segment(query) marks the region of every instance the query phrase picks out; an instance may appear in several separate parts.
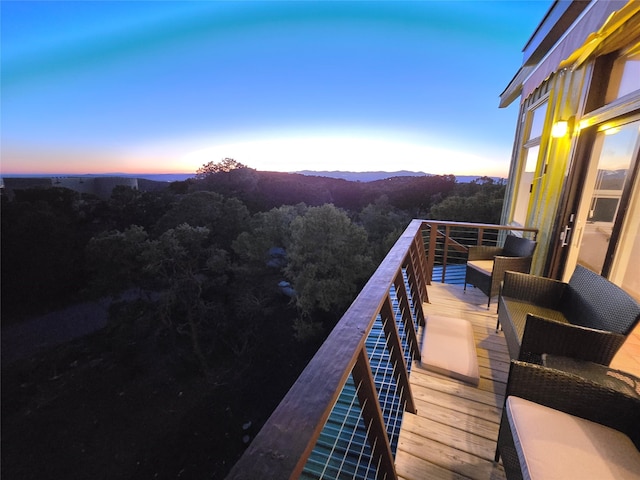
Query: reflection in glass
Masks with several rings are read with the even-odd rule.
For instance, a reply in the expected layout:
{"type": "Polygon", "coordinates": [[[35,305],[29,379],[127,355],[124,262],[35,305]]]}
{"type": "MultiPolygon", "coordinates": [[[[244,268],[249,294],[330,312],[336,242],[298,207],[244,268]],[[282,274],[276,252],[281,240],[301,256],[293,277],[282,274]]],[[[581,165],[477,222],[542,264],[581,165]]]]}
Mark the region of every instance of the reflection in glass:
{"type": "Polygon", "coordinates": [[[526,151],[525,167],[521,173],[517,194],[513,218],[513,222],[523,227],[526,223],[526,218],[534,175],[540,148],[536,146],[528,149],[526,151]]]}
{"type": "Polygon", "coordinates": [[[598,133],[592,155],[591,162],[596,162],[595,169],[595,175],[588,177],[585,191],[589,196],[589,209],[586,215],[586,220],[578,254],[578,263],[598,273],[602,272],[614,225],[620,206],[620,202],[637,149],[640,122],[632,122],[614,130],[598,133]]]}
{"type": "Polygon", "coordinates": [[[634,52],[619,58],[614,62],[610,78],[607,92],[605,102],[608,103],[627,94],[640,89],[640,52],[636,53],[635,51],[640,45],[638,45],[632,49],[634,52]]]}
{"type": "Polygon", "coordinates": [[[544,123],[546,115],[547,107],[547,103],[544,103],[534,110],[533,112],[530,131],[529,133],[528,140],[531,140],[536,138],[541,137],[543,131],[544,123]]]}

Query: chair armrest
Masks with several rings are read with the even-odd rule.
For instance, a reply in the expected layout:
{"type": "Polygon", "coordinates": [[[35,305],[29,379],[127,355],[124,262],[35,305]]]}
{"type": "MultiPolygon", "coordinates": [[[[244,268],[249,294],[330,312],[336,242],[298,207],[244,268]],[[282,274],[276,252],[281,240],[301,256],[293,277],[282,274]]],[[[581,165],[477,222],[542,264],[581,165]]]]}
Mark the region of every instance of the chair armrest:
{"type": "Polygon", "coordinates": [[[512,361],[505,398],[512,395],[608,426],[627,434],[640,450],[640,397],[630,395],[571,373],[525,362],[512,361]]]}
{"type": "Polygon", "coordinates": [[[544,353],[585,360],[604,365],[609,365],[616,353],[625,341],[625,336],[615,333],[561,322],[527,313],[527,315],[520,350],[520,359],[532,359],[531,355],[540,355],[544,353]]]}
{"type": "Polygon", "coordinates": [[[518,257],[496,256],[494,260],[493,275],[502,280],[506,271],[511,271],[528,273],[531,265],[532,257],[518,257]]]}
{"type": "Polygon", "coordinates": [[[512,271],[506,271],[504,275],[504,280],[501,293],[502,296],[532,303],[548,308],[555,308],[559,303],[568,284],[553,279],[512,271]]]}
{"type": "Polygon", "coordinates": [[[468,261],[479,260],[489,260],[502,253],[503,249],[502,247],[492,246],[469,246],[468,249],[468,261]]]}

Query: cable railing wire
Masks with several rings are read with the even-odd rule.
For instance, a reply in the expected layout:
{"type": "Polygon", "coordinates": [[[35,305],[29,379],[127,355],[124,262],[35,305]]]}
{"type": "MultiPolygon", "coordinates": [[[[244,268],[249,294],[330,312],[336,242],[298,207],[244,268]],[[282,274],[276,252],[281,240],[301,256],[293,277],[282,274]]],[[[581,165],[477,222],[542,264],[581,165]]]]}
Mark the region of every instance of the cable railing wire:
{"type": "MultiPolygon", "coordinates": [[[[334,406],[327,422],[303,472],[305,478],[347,478],[351,475],[355,478],[377,478],[380,460],[376,461],[371,454],[380,439],[374,438],[367,441],[371,434],[371,421],[367,426],[363,436],[357,436],[358,424],[363,421],[362,412],[367,404],[359,405],[358,394],[361,384],[353,390],[346,384],[334,406]],[[346,407],[344,404],[344,392],[352,398],[346,407]],[[320,472],[317,468],[322,461],[324,458],[324,466],[320,472]],[[357,408],[357,418],[353,421],[353,413],[357,408]],[[327,441],[327,437],[334,437],[333,443],[327,441]],[[348,438],[345,445],[345,431],[348,438]]],[[[396,306],[393,318],[383,320],[379,313],[365,343],[371,371],[390,444],[395,455],[402,416],[406,403],[401,400],[404,390],[398,388],[398,380],[396,374],[398,365],[390,363],[395,350],[389,347],[390,341],[385,332],[385,322],[394,321],[401,336],[403,348],[408,346],[408,336],[405,331],[402,315],[394,286],[389,293],[395,300],[396,306]]]]}
{"type": "Polygon", "coordinates": [[[376,478],[369,474],[361,477],[359,470],[362,459],[366,459],[367,464],[370,464],[371,450],[368,446],[367,437],[367,431],[362,415],[362,410],[358,398],[361,383],[356,386],[350,375],[329,416],[318,441],[305,466],[301,478],[310,479],[335,479],[348,477],[352,475],[356,478],[376,478]],[[359,445],[360,453],[356,461],[353,460],[353,444],[359,445]],[[327,438],[334,440],[328,442],[327,438]]]}
{"type": "Polygon", "coordinates": [[[306,479],[333,478],[381,479],[385,476],[397,478],[394,462],[398,439],[397,433],[405,410],[415,411],[415,404],[408,378],[412,364],[420,355],[418,332],[423,321],[423,302],[428,302],[427,287],[436,276],[436,268],[440,267],[441,279],[448,279],[453,266],[463,265],[465,250],[472,244],[494,244],[510,231],[535,238],[537,232],[533,229],[516,229],[506,226],[419,220],[411,222],[321,347],[230,473],[229,479],[266,478],[273,480],[295,477],[306,479]],[[395,326],[381,321],[383,315],[386,322],[395,321],[395,326]]]}

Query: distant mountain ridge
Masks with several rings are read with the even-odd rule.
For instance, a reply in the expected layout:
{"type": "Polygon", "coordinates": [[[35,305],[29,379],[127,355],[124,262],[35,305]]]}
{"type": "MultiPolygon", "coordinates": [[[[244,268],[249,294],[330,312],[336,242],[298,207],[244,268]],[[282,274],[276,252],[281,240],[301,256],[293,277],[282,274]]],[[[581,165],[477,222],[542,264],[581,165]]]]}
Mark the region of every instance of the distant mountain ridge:
{"type": "Polygon", "coordinates": [[[318,176],[342,179],[349,181],[370,182],[395,177],[416,177],[427,176],[428,174],[421,172],[416,172],[403,170],[394,172],[375,171],[363,172],[337,171],[320,171],[305,170],[301,171],[291,172],[308,176],[318,176]]]}
{"type": "MultiPolygon", "coordinates": [[[[357,182],[370,182],[397,177],[416,177],[433,176],[433,174],[404,170],[392,172],[379,171],[361,172],[339,171],[322,171],[302,170],[304,171],[290,172],[308,176],[317,176],[341,179],[357,182]]],[[[458,183],[468,183],[483,176],[481,175],[454,175],[458,183]]],[[[498,177],[490,177],[497,181],[501,179],[498,177]]]]}
{"type": "Polygon", "coordinates": [[[88,174],[66,173],[48,173],[44,174],[36,173],[28,173],[22,174],[18,173],[4,174],[0,174],[0,178],[87,178],[110,177],[132,178],[145,179],[160,182],[164,182],[183,181],[189,178],[194,178],[196,173],[178,173],[146,174],[115,172],[108,172],[106,173],[88,174]]]}

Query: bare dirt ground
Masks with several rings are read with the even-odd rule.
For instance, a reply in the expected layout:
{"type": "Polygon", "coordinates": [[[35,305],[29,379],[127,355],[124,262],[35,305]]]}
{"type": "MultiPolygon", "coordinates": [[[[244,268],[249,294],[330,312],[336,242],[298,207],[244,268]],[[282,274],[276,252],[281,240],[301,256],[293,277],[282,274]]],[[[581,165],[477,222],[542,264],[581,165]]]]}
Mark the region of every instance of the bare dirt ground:
{"type": "Polygon", "coordinates": [[[17,323],[3,327],[1,340],[2,350],[2,361],[8,363],[31,356],[37,352],[86,335],[92,333],[105,327],[108,320],[108,307],[111,302],[107,299],[97,301],[86,302],[42,315],[17,323]]]}

